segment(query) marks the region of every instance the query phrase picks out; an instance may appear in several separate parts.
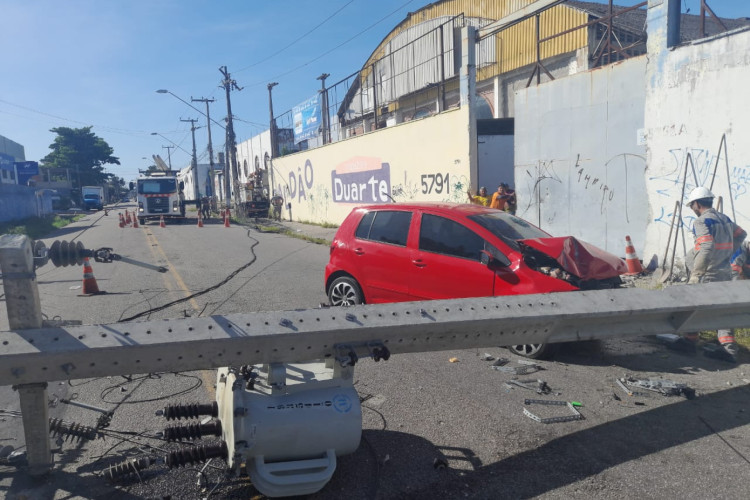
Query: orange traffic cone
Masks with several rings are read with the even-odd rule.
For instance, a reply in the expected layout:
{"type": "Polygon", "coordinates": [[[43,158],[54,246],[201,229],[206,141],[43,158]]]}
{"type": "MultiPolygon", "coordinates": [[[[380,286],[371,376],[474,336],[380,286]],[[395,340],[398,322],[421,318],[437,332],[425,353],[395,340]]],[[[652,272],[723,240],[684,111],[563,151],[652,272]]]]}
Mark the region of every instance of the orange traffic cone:
{"type": "Polygon", "coordinates": [[[226,209],[224,221],[224,227],[230,227],[230,210],[228,209],[226,209]]]}
{"type": "Polygon", "coordinates": [[[198,218],[197,227],[204,227],[203,222],[202,215],[200,211],[198,213],[198,218]]]}
{"type": "Polygon", "coordinates": [[[160,218],[160,224],[159,224],[161,228],[165,228],[166,226],[163,215],[160,218]]]}
{"type": "Polygon", "coordinates": [[[119,213],[119,227],[122,228],[124,227],[125,223],[122,213],[119,213]]]}
{"type": "Polygon", "coordinates": [[[88,257],[85,257],[83,263],[83,278],[82,295],[90,295],[103,293],[99,289],[88,257]]]}
{"type": "Polygon", "coordinates": [[[133,228],[139,228],[138,220],[136,214],[134,210],[133,217],[133,228]]]}
{"type": "Polygon", "coordinates": [[[626,236],[626,262],[628,270],[627,275],[634,275],[641,274],[643,270],[642,266],[638,258],[636,253],[632,242],[630,236],[626,236]]]}
{"type": "Polygon", "coordinates": [[[132,222],[130,215],[130,213],[127,209],[125,213],[126,213],[125,223],[126,225],[130,225],[132,222]]]}

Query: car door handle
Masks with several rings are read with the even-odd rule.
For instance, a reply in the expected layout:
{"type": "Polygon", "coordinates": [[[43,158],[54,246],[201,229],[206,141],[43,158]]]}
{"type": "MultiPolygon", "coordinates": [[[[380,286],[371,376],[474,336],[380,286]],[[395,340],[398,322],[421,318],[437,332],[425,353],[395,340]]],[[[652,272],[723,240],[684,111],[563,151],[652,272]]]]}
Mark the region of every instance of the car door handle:
{"type": "Polygon", "coordinates": [[[423,259],[416,259],[412,260],[413,264],[417,267],[421,267],[420,268],[426,267],[426,264],[421,260],[423,259]]]}
{"type": "Polygon", "coordinates": [[[356,248],[353,250],[356,255],[364,255],[365,252],[364,251],[362,248],[356,248]]]}

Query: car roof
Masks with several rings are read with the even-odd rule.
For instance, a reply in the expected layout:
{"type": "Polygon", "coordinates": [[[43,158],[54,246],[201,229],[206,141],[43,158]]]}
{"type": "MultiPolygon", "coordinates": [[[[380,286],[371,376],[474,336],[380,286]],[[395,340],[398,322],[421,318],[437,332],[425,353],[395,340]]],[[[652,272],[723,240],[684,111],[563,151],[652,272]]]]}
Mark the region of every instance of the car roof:
{"type": "Polygon", "coordinates": [[[500,210],[490,208],[475,204],[463,203],[437,202],[427,202],[407,203],[397,202],[399,203],[362,205],[354,210],[387,210],[391,209],[408,210],[429,210],[435,212],[447,214],[451,213],[456,215],[465,216],[487,213],[492,213],[501,212],[500,210]]]}

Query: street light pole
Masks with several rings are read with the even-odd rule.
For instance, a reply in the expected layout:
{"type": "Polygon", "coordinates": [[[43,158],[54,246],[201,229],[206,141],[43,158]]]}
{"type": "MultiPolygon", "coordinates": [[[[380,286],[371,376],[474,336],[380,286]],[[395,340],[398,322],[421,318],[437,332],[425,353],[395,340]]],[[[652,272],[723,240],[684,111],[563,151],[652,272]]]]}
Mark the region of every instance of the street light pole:
{"type": "Polygon", "coordinates": [[[270,172],[271,191],[270,189],[271,198],[275,193],[275,188],[273,170],[273,164],[272,160],[276,157],[278,152],[277,139],[277,134],[276,125],[273,113],[272,90],[279,82],[272,82],[267,85],[269,96],[269,109],[270,131],[270,143],[271,151],[270,158],[271,160],[266,167],[270,172]]]}
{"type": "Polygon", "coordinates": [[[208,99],[204,98],[198,99],[193,99],[191,96],[191,101],[196,102],[204,102],[206,106],[207,129],[208,139],[209,167],[210,171],[209,178],[213,184],[214,166],[213,151],[212,144],[211,129],[210,125],[211,121],[210,116],[209,103],[214,102],[214,99],[208,99]]]}
{"type": "Polygon", "coordinates": [[[196,119],[180,119],[181,122],[191,122],[192,144],[192,175],[194,186],[194,199],[198,202],[200,199],[200,194],[198,182],[198,169],[196,149],[195,136],[195,132],[196,128],[195,125],[196,119]]]}
{"type": "Polygon", "coordinates": [[[315,79],[321,80],[321,92],[322,129],[323,143],[324,145],[330,142],[330,134],[328,122],[328,114],[327,95],[327,91],[325,85],[325,80],[331,75],[327,73],[324,73],[315,79]]]}

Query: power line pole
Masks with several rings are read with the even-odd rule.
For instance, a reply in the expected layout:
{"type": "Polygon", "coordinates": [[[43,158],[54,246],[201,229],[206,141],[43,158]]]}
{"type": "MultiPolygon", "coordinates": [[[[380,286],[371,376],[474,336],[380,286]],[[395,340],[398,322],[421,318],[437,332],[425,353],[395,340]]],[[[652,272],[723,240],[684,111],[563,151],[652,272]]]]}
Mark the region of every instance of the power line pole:
{"type": "Polygon", "coordinates": [[[209,103],[216,101],[213,99],[208,99],[204,98],[198,99],[194,99],[191,97],[191,102],[204,102],[206,106],[207,129],[208,137],[208,150],[209,156],[210,172],[209,177],[212,183],[214,178],[214,164],[212,142],[210,122],[211,123],[209,107],[209,103]]]}
{"type": "Polygon", "coordinates": [[[323,143],[324,145],[330,142],[329,132],[328,117],[327,90],[326,91],[325,83],[326,79],[331,75],[327,73],[324,73],[315,79],[321,80],[321,94],[322,128],[323,143]]]}
{"type": "Polygon", "coordinates": [[[171,149],[175,147],[176,146],[171,146],[167,145],[167,146],[162,145],[163,150],[164,148],[168,150],[168,157],[169,169],[172,170],[171,157],[171,149]]]}
{"type": "MultiPolygon", "coordinates": [[[[237,84],[235,80],[232,80],[226,66],[218,68],[224,77],[222,85],[226,92],[227,110],[227,125],[226,130],[227,138],[226,145],[227,161],[231,165],[232,181],[232,191],[235,203],[235,207],[239,205],[238,176],[236,158],[236,137],[233,128],[233,117],[231,109],[231,103],[230,94],[231,90],[243,90],[237,84]]],[[[230,191],[228,175],[225,175],[225,186],[227,206],[229,208],[229,195],[230,191]]]]}
{"type": "Polygon", "coordinates": [[[192,144],[192,175],[194,186],[194,197],[195,201],[200,200],[200,196],[198,182],[198,170],[196,149],[195,134],[196,127],[195,126],[195,122],[197,122],[197,119],[180,119],[181,122],[191,122],[192,144]]]}

